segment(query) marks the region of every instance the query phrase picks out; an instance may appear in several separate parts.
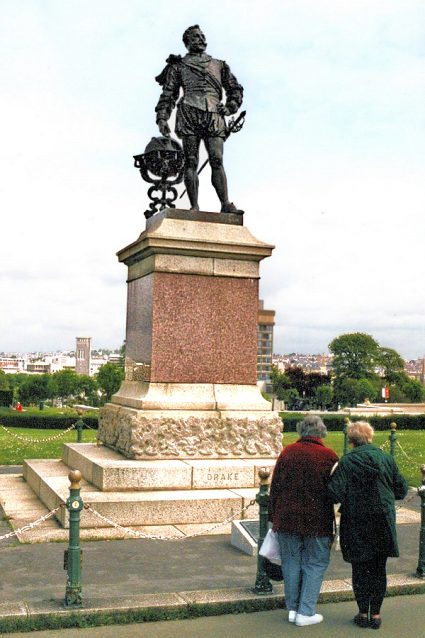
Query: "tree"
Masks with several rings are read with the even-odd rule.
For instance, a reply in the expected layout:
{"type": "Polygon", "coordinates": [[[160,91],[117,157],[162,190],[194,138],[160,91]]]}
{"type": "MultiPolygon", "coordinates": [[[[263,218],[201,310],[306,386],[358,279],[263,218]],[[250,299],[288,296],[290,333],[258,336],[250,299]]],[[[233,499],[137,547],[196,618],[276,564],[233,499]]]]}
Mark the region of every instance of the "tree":
{"type": "Polygon", "coordinates": [[[308,397],[313,397],[315,393],[315,389],[320,385],[326,384],[326,382],[330,383],[330,379],[329,375],[323,375],[317,372],[305,372],[301,366],[289,366],[282,374],[277,368],[273,368],[271,377],[274,390],[274,394],[278,395],[283,390],[290,388],[295,388],[301,396],[308,397]]]}
{"type": "Polygon", "coordinates": [[[332,386],[328,384],[324,384],[316,387],[315,391],[315,395],[316,401],[321,410],[327,409],[329,407],[330,407],[333,401],[333,394],[334,394],[332,386]]]}
{"type": "Polygon", "coordinates": [[[344,334],[334,339],[329,345],[329,350],[334,356],[332,367],[337,378],[356,379],[367,378],[373,375],[376,365],[379,364],[380,348],[378,342],[369,335],[364,333],[351,333],[349,334],[344,334]]]}
{"type": "Polygon", "coordinates": [[[356,384],[357,394],[357,403],[363,403],[367,399],[373,403],[378,397],[378,393],[377,389],[374,384],[370,379],[363,378],[358,380],[356,384]]]}
{"type": "Polygon", "coordinates": [[[296,388],[288,388],[288,389],[282,391],[282,399],[285,403],[286,404],[288,409],[292,410],[300,399],[300,396],[296,388]]]}
{"type": "Polygon", "coordinates": [[[111,396],[118,390],[124,377],[124,371],[121,366],[118,365],[111,362],[108,362],[99,368],[96,378],[99,387],[104,393],[106,401],[110,400],[111,396]]]}
{"type": "Polygon", "coordinates": [[[334,385],[334,398],[336,403],[342,407],[349,406],[353,406],[357,404],[357,395],[358,397],[356,380],[354,379],[341,377],[336,379],[334,385]]]}
{"type": "Polygon", "coordinates": [[[389,402],[392,403],[408,403],[409,401],[408,397],[407,396],[402,390],[399,385],[394,385],[389,386],[389,402]]]}
{"type": "Polygon", "coordinates": [[[0,368],[0,390],[9,390],[10,388],[8,380],[6,373],[2,370],[0,368]]]}
{"type": "Polygon", "coordinates": [[[272,386],[272,390],[277,399],[281,401],[285,401],[285,392],[290,386],[290,381],[286,375],[280,371],[276,366],[272,366],[271,374],[270,375],[272,386]]]}
{"type": "Polygon", "coordinates": [[[78,375],[72,370],[61,370],[51,375],[49,382],[49,393],[52,398],[61,398],[62,403],[76,396],[78,392],[78,375]]]}
{"type": "Polygon", "coordinates": [[[24,379],[20,385],[18,391],[18,396],[21,403],[25,405],[32,403],[37,403],[41,401],[45,401],[49,396],[49,374],[42,374],[40,375],[31,375],[24,379]]]}
{"type": "Polygon", "coordinates": [[[96,378],[86,375],[77,375],[76,394],[77,392],[78,397],[88,403],[92,406],[96,406],[98,403],[98,393],[99,388],[96,378]]]}
{"type": "Polygon", "coordinates": [[[404,369],[405,364],[403,358],[398,354],[396,350],[390,348],[380,347],[379,364],[382,368],[385,379],[388,383],[396,383],[402,379],[405,374],[404,369]]]}
{"type": "Polygon", "coordinates": [[[24,373],[18,373],[14,374],[8,375],[9,379],[8,378],[10,388],[13,392],[14,398],[17,398],[20,385],[24,382],[24,380],[31,377],[31,375],[24,373]]]}
{"type": "Polygon", "coordinates": [[[425,388],[423,384],[419,381],[409,378],[406,374],[406,378],[404,382],[399,385],[402,391],[406,396],[409,401],[414,403],[419,402],[423,402],[425,399],[425,388]]]}

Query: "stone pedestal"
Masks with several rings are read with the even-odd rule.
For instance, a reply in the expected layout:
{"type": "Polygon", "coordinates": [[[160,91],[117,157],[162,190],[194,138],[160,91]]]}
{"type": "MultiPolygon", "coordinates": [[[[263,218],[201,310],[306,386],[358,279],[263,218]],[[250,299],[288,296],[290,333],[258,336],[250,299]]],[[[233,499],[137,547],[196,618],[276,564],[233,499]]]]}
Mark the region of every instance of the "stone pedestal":
{"type": "MultiPolygon", "coordinates": [[[[98,436],[103,446],[82,443],[64,445],[62,460],[32,460],[24,462],[24,477],[46,507],[52,509],[65,502],[68,495],[70,468],[82,472],[82,498],[91,508],[82,511],[81,526],[90,530],[98,527],[133,526],[173,527],[173,534],[209,533],[231,517],[254,518],[256,514],[255,495],[258,489],[258,468],[267,465],[272,467],[281,449],[281,420],[261,394],[256,383],[259,261],[271,254],[273,247],[256,239],[242,223],[242,216],[166,209],[150,218],[138,240],[118,253],[119,260],[128,266],[128,288],[125,379],[119,390],[101,412],[98,436]]],[[[56,516],[63,526],[68,525],[65,509],[61,508],[56,516]]]]}
{"type": "Polygon", "coordinates": [[[271,254],[273,246],[257,240],[243,224],[242,216],[166,209],[148,220],[146,229],[136,241],[118,253],[119,260],[128,266],[128,286],[125,381],[101,414],[99,437],[104,444],[132,459],[225,458],[275,457],[279,453],[281,421],[261,395],[256,383],[259,261],[271,254]]]}

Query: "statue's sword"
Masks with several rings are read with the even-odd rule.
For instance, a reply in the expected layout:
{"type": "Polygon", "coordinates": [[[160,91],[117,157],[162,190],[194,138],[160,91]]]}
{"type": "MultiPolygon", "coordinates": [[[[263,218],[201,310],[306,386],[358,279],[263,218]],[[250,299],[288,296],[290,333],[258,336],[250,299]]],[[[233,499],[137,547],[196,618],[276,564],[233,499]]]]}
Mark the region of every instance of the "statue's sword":
{"type": "MultiPolygon", "coordinates": [[[[244,124],[246,115],[246,111],[244,109],[239,115],[236,119],[232,118],[229,122],[228,126],[226,128],[226,134],[224,139],[227,140],[232,133],[236,133],[240,131],[244,124]]],[[[209,160],[208,157],[197,171],[198,176],[200,174],[208,163],[209,160]]],[[[178,199],[180,199],[186,194],[187,190],[185,189],[178,199]]]]}

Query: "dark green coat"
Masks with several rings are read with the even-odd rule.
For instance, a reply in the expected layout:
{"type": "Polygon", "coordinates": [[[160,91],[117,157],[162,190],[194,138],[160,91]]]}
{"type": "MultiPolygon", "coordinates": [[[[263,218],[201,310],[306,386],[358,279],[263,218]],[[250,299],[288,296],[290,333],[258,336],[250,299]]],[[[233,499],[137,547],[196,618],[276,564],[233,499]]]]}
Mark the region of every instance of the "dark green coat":
{"type": "Polygon", "coordinates": [[[395,500],[404,498],[408,490],[407,483],[399,471],[393,457],[371,444],[365,444],[354,448],[351,452],[343,456],[329,482],[328,489],[333,502],[341,504],[340,535],[341,551],[346,562],[371,560],[376,554],[399,557],[396,529],[395,500]]]}

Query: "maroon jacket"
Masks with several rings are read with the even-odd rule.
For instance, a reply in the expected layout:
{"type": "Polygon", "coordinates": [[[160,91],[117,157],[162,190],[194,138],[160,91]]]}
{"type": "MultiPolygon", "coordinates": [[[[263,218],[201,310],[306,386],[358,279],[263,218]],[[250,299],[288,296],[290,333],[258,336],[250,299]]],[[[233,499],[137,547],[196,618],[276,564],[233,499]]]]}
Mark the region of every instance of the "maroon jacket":
{"type": "Polygon", "coordinates": [[[273,474],[269,499],[269,519],[273,524],[273,530],[310,537],[317,536],[333,536],[334,511],[332,503],[327,494],[327,485],[332,467],[338,460],[338,456],[329,448],[325,446],[320,438],[307,436],[284,448],[278,458],[273,474]]]}

